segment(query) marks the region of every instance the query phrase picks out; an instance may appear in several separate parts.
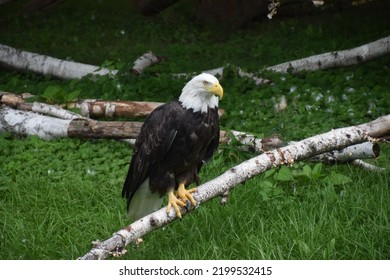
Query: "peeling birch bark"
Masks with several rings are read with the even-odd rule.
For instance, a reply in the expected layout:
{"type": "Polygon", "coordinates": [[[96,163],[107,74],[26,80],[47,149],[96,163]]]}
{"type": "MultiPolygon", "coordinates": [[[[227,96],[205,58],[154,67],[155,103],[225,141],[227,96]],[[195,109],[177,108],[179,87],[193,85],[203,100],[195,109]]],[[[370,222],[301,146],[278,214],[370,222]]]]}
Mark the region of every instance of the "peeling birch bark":
{"type": "Polygon", "coordinates": [[[146,68],[158,63],[162,61],[163,59],[152,52],[150,51],[149,51],[145,53],[134,62],[134,65],[132,69],[135,74],[139,75],[143,73],[143,72],[146,68]]]}
{"type": "MultiPolygon", "coordinates": [[[[97,118],[103,117],[108,118],[123,117],[127,118],[140,117],[145,117],[149,115],[153,110],[165,103],[155,102],[131,101],[114,101],[92,100],[83,100],[74,104],[75,107],[80,109],[82,115],[86,117],[97,118]]],[[[218,113],[220,117],[224,114],[224,109],[218,109],[218,113]]]]}
{"type": "MultiPolygon", "coordinates": [[[[163,105],[165,103],[157,102],[127,101],[106,101],[91,99],[89,99],[72,102],[59,106],[36,102],[32,103],[27,103],[23,97],[12,93],[0,92],[0,104],[4,104],[15,109],[39,113],[64,119],[83,118],[110,118],[123,117],[127,118],[140,117],[146,117],[155,109],[159,106],[163,105]],[[60,107],[76,108],[80,109],[81,115],[75,113],[62,108],[60,107]]],[[[220,117],[224,114],[224,110],[219,108],[218,112],[220,117]]]]}
{"type": "Polygon", "coordinates": [[[165,103],[155,102],[148,102],[126,101],[111,101],[89,100],[83,100],[75,106],[79,108],[83,116],[94,118],[104,117],[108,118],[123,117],[144,117],[148,116],[151,112],[159,106],[163,105],[165,103]]]}
{"type": "Polygon", "coordinates": [[[290,69],[293,73],[305,70],[312,71],[328,69],[332,68],[343,67],[360,64],[386,54],[390,53],[390,36],[389,36],[367,44],[347,50],[337,51],[330,52],[312,56],[305,58],[283,63],[266,68],[266,70],[271,70],[277,72],[286,72],[290,69]]]}
{"type": "Polygon", "coordinates": [[[9,107],[3,106],[5,105],[0,105],[0,132],[8,131],[14,133],[18,135],[35,135],[42,139],[47,140],[58,138],[63,138],[68,137],[67,128],[69,127],[71,120],[64,120],[52,117],[45,116],[26,111],[15,110],[9,107]]]}
{"type": "Polygon", "coordinates": [[[32,71],[39,74],[53,76],[62,79],[79,79],[89,74],[96,75],[115,75],[117,71],[92,65],[80,63],[59,59],[52,57],[30,52],[20,50],[1,44],[0,45],[0,65],[21,71],[32,71]]]}
{"type": "MultiPolygon", "coordinates": [[[[334,150],[338,150],[353,145],[365,142],[375,137],[382,137],[390,134],[390,115],[387,115],[365,124],[354,126],[336,129],[329,132],[311,137],[287,146],[270,151],[243,162],[236,166],[229,169],[221,175],[214,179],[199,186],[193,196],[197,204],[196,206],[188,205],[188,211],[192,211],[203,203],[217,196],[221,196],[227,191],[233,188],[251,178],[274,167],[286,164],[290,164],[307,159],[316,155],[334,150]]],[[[125,247],[150,232],[166,225],[177,219],[176,214],[173,209],[167,215],[165,206],[159,210],[144,217],[134,222],[118,231],[110,238],[101,242],[100,241],[94,242],[94,247],[86,254],[80,258],[81,260],[96,259],[104,259],[113,255],[118,255],[126,251],[125,247]]],[[[182,215],[188,214],[182,208],[182,215]]]]}
{"type": "Polygon", "coordinates": [[[280,138],[276,136],[265,138],[259,138],[254,135],[249,133],[232,130],[230,133],[225,131],[221,131],[220,136],[220,143],[224,143],[231,144],[235,141],[238,141],[242,145],[241,150],[254,152],[261,153],[273,149],[278,148],[282,146],[282,142],[280,138]]]}
{"type": "Polygon", "coordinates": [[[385,171],[385,168],[382,168],[368,163],[363,161],[364,160],[358,159],[356,159],[352,161],[352,164],[356,166],[360,167],[366,170],[374,172],[381,172],[385,171]]]}
{"type": "MultiPolygon", "coordinates": [[[[23,136],[32,135],[36,135],[44,140],[50,140],[56,138],[82,138],[97,139],[101,138],[110,139],[119,139],[124,140],[133,145],[143,123],[139,122],[103,121],[97,121],[84,117],[56,106],[40,103],[26,103],[19,96],[7,95],[7,100],[3,100],[0,95],[0,103],[11,105],[13,108],[2,105],[0,108],[0,131],[8,131],[23,136]],[[60,128],[68,133],[58,133],[56,130],[60,128]],[[18,119],[17,127],[12,120],[18,119]],[[61,119],[68,120],[72,122],[61,122],[61,119]],[[52,116],[41,115],[36,113],[48,114],[52,116]],[[49,124],[42,127],[39,123],[49,124]],[[53,131],[49,130],[53,127],[53,131]]],[[[280,139],[271,137],[272,138],[259,139],[252,135],[241,132],[234,131],[232,135],[235,138],[234,134],[238,135],[237,139],[248,150],[258,149],[258,151],[262,151],[273,148],[279,145],[280,139]]],[[[220,143],[227,143],[232,141],[227,132],[221,130],[220,137],[220,143]]]]}
{"type": "Polygon", "coordinates": [[[99,139],[103,138],[108,139],[123,139],[136,138],[142,125],[142,122],[107,122],[99,121],[83,118],[84,119],[74,118],[65,120],[48,116],[37,114],[33,112],[16,110],[3,105],[0,108],[0,132],[5,131],[24,136],[29,135],[36,135],[42,139],[49,140],[56,138],[78,138],[99,139]]]}
{"type": "Polygon", "coordinates": [[[62,119],[69,119],[67,120],[78,118],[86,118],[78,114],[64,109],[58,106],[39,102],[27,103],[24,98],[18,95],[7,93],[0,92],[0,104],[4,104],[12,108],[24,111],[30,111],[62,119]]]}
{"type": "MultiPolygon", "coordinates": [[[[63,79],[68,79],[81,78],[89,74],[98,75],[115,75],[119,70],[112,70],[92,65],[63,60],[39,54],[23,51],[4,45],[0,44],[0,65],[23,71],[32,71],[39,74],[48,75],[63,79]]],[[[346,50],[336,51],[320,54],[301,59],[283,63],[265,68],[264,70],[270,70],[284,73],[291,69],[293,73],[305,70],[311,71],[322,70],[332,68],[343,67],[360,64],[386,54],[390,53],[390,36],[389,36],[361,46],[346,50]]],[[[159,62],[158,56],[148,52],[136,60],[133,69],[134,73],[141,73],[147,67],[159,62]]],[[[244,71],[238,67],[238,76],[253,79],[256,85],[272,83],[270,81],[257,76],[256,74],[244,71]]],[[[203,72],[222,76],[226,66],[203,71],[203,72]]],[[[192,76],[196,73],[179,73],[172,75],[176,77],[188,76],[192,76]]]]}
{"type": "Polygon", "coordinates": [[[358,144],[351,146],[345,148],[341,150],[335,150],[325,153],[312,157],[308,160],[312,162],[323,162],[328,164],[341,163],[351,162],[357,159],[362,159],[377,158],[380,153],[380,147],[378,143],[364,142],[365,143],[358,144]]]}
{"type": "Polygon", "coordinates": [[[123,139],[136,138],[142,126],[142,122],[107,122],[84,119],[73,119],[68,128],[68,136],[71,138],[78,138],[99,139],[103,138],[108,139],[123,139]]]}

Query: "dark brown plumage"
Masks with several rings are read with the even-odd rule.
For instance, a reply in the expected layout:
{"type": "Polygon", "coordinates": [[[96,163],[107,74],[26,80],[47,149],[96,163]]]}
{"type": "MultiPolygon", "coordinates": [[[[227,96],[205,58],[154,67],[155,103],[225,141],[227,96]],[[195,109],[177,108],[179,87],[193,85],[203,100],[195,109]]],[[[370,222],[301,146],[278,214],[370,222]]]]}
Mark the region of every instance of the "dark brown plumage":
{"type": "MultiPolygon", "coordinates": [[[[196,108],[186,108],[181,101],[175,101],[156,108],[146,119],[136,140],[134,151],[121,195],[127,199],[128,214],[136,220],[158,209],[165,194],[177,190],[180,184],[187,186],[194,182],[199,183],[198,175],[203,163],[210,160],[219,142],[219,126],[218,107],[207,107],[206,112],[196,108]]],[[[193,202],[189,191],[182,200],[186,197],[193,202]]],[[[206,93],[212,95],[208,86],[206,93]]],[[[184,206],[179,201],[178,206],[184,206]]],[[[173,204],[177,213],[177,207],[173,204]]]]}

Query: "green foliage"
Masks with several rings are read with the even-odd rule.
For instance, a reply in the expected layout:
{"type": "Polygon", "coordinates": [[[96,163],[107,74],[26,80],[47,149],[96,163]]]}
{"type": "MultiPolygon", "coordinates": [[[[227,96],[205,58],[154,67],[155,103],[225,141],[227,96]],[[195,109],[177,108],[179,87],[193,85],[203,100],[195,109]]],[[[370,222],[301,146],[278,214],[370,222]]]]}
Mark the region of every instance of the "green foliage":
{"type": "Polygon", "coordinates": [[[48,86],[45,90],[40,96],[45,102],[50,103],[64,103],[72,101],[76,99],[80,96],[81,91],[79,90],[75,90],[69,93],[67,93],[60,87],[55,85],[53,86],[48,86]]]}
{"type": "MultiPolygon", "coordinates": [[[[87,77],[80,80],[62,81],[29,73],[21,74],[0,70],[0,90],[19,93],[32,92],[37,100],[53,103],[62,103],[78,98],[95,98],[115,100],[146,100],[164,102],[176,99],[188,78],[172,78],[171,74],[204,70],[229,64],[220,80],[225,90],[225,97],[219,105],[226,111],[220,122],[223,128],[250,132],[260,136],[278,135],[287,141],[300,139],[336,128],[365,122],[390,113],[390,67],[390,55],[357,67],[295,74],[260,72],[259,76],[271,80],[273,84],[256,86],[251,79],[238,77],[237,66],[249,71],[257,71],[263,67],[322,52],[353,47],[388,35],[389,25],[386,2],[338,13],[259,22],[247,28],[233,32],[222,30],[207,30],[192,23],[190,7],[181,15],[176,6],[155,17],[146,19],[134,12],[128,1],[79,1],[75,10],[73,1],[67,1],[50,12],[25,19],[10,15],[6,9],[0,11],[0,18],[8,19],[0,27],[1,43],[31,51],[120,70],[117,76],[87,77]],[[135,76],[128,71],[135,59],[149,49],[166,58],[162,63],[147,69],[142,76],[135,76]],[[286,99],[288,107],[283,111],[274,110],[283,95],[286,99]],[[363,15],[366,23],[360,23],[363,15]]],[[[228,205],[221,206],[218,199],[205,203],[181,220],[146,236],[141,247],[130,247],[124,258],[147,259],[386,259],[390,258],[389,201],[389,149],[384,144],[381,157],[372,163],[388,168],[386,172],[375,174],[346,165],[330,166],[303,162],[270,170],[246,182],[230,192],[228,205]]],[[[132,151],[127,144],[115,141],[68,139],[44,141],[34,137],[19,139],[8,133],[0,133],[0,259],[74,259],[88,252],[92,240],[109,238],[111,233],[130,223],[125,214],[125,201],[119,197],[132,151]]],[[[222,145],[212,161],[202,169],[201,178],[204,182],[254,155],[239,150],[237,145],[222,145]]],[[[8,6],[19,5],[19,1],[12,1],[8,6]]]]}

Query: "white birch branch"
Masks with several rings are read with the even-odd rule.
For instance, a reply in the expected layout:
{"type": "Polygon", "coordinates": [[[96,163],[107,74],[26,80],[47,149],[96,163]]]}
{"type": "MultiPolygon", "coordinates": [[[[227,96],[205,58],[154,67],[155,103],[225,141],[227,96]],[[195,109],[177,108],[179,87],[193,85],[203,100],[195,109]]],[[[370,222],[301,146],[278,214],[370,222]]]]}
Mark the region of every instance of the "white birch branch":
{"type": "Polygon", "coordinates": [[[254,152],[261,153],[265,151],[281,147],[282,146],[282,142],[280,138],[276,136],[265,138],[259,138],[254,135],[249,133],[232,130],[231,129],[230,133],[223,131],[221,133],[220,139],[225,139],[219,142],[231,144],[235,141],[238,141],[242,145],[241,150],[254,152]]]}
{"type": "Polygon", "coordinates": [[[6,106],[0,104],[0,132],[8,131],[14,133],[18,135],[35,135],[42,139],[47,140],[58,138],[63,138],[68,137],[68,128],[70,124],[71,120],[64,120],[56,118],[33,113],[34,112],[16,110],[6,106]]]}
{"type": "Polygon", "coordinates": [[[64,109],[56,105],[52,105],[44,103],[36,102],[30,103],[26,102],[24,98],[21,96],[9,93],[0,92],[0,104],[4,104],[12,108],[24,111],[30,111],[41,114],[51,116],[57,118],[68,120],[79,118],[87,118],[78,114],[64,109]]]}
{"type": "Polygon", "coordinates": [[[81,115],[92,118],[97,117],[104,117],[108,118],[119,117],[145,117],[149,115],[152,110],[165,103],[155,102],[129,101],[111,101],[95,100],[91,99],[89,100],[82,100],[76,103],[75,107],[80,109],[81,115]]]}
{"type": "Polygon", "coordinates": [[[85,119],[87,118],[78,114],[64,109],[58,106],[37,102],[33,102],[31,107],[31,111],[37,113],[50,116],[57,118],[68,120],[79,119],[85,119]]]}
{"type": "Polygon", "coordinates": [[[360,64],[386,54],[390,53],[390,36],[389,36],[367,44],[347,50],[337,51],[330,52],[312,56],[305,58],[283,63],[266,68],[266,70],[270,70],[278,72],[287,72],[290,68],[292,72],[297,72],[305,70],[312,71],[328,69],[332,68],[343,67],[360,64]]]}
{"type": "MultiPolygon", "coordinates": [[[[196,208],[189,204],[188,211],[193,210],[198,207],[203,203],[217,196],[219,196],[243,182],[271,168],[285,164],[290,164],[307,159],[316,155],[334,150],[338,150],[353,145],[368,141],[372,137],[381,137],[390,133],[390,114],[366,124],[336,129],[329,132],[311,137],[290,145],[267,152],[246,161],[228,170],[218,177],[198,187],[194,194],[194,198],[197,202],[196,208]]],[[[167,215],[165,206],[159,210],[144,217],[134,222],[122,229],[118,231],[110,238],[102,242],[98,241],[94,242],[94,248],[79,259],[83,260],[92,259],[104,259],[112,255],[119,255],[126,252],[125,247],[150,232],[164,226],[178,218],[173,209],[167,215]]],[[[182,208],[182,215],[186,214],[182,208]]]]}
{"type": "Polygon", "coordinates": [[[98,75],[105,75],[109,74],[113,75],[117,74],[117,70],[112,70],[92,65],[80,63],[59,59],[52,57],[30,52],[20,50],[1,44],[0,45],[0,64],[10,68],[22,71],[32,71],[39,74],[53,76],[62,79],[79,79],[89,74],[98,75]]]}
{"type": "Polygon", "coordinates": [[[143,72],[146,68],[158,63],[162,61],[162,58],[150,51],[149,51],[145,53],[134,62],[134,65],[132,69],[134,73],[138,75],[143,73],[143,72]]]}
{"type": "Polygon", "coordinates": [[[142,125],[142,122],[120,122],[98,121],[85,118],[74,118],[65,120],[53,117],[42,115],[29,111],[16,110],[4,105],[0,105],[0,132],[6,131],[24,136],[29,135],[37,135],[40,139],[49,140],[56,138],[75,138],[98,139],[104,138],[109,139],[123,139],[136,138],[142,125]]]}
{"type": "MultiPolygon", "coordinates": [[[[4,45],[0,44],[0,64],[9,67],[23,71],[27,70],[46,75],[51,75],[63,79],[68,79],[81,78],[89,74],[98,75],[115,75],[119,70],[112,70],[92,65],[63,60],[51,57],[23,51],[4,45]]],[[[278,72],[286,72],[290,69],[294,72],[305,70],[313,71],[339,67],[344,67],[359,64],[386,54],[390,53],[390,36],[375,41],[349,50],[335,51],[312,56],[305,58],[283,63],[265,68],[265,70],[270,70],[278,72]]],[[[133,71],[140,74],[147,67],[159,62],[159,57],[150,52],[148,52],[135,61],[133,71]]],[[[244,71],[238,67],[238,76],[253,79],[256,85],[270,83],[270,81],[257,76],[256,74],[244,71]]],[[[218,68],[202,71],[210,74],[223,76],[225,67],[218,68]]],[[[186,76],[192,76],[196,73],[180,73],[172,75],[177,77],[186,76]]]]}
{"type": "MultiPolygon", "coordinates": [[[[125,140],[130,144],[134,144],[134,140],[138,135],[142,122],[97,121],[79,115],[56,106],[40,103],[25,103],[23,99],[17,96],[7,95],[7,100],[5,104],[23,110],[17,110],[5,105],[1,105],[2,99],[0,95],[0,131],[8,131],[22,136],[31,135],[36,135],[44,140],[50,140],[54,138],[67,138],[71,137],[90,138],[96,139],[99,138],[118,139],[125,140]],[[64,123],[62,119],[70,121],[64,123]],[[49,114],[50,116],[36,114],[49,114]]],[[[248,150],[256,150],[260,152],[280,146],[281,142],[277,137],[259,139],[252,135],[235,131],[230,135],[235,138],[234,134],[240,135],[235,139],[239,142],[248,150]]],[[[220,131],[220,143],[231,143],[232,140],[226,131],[220,131]]]]}
{"type": "Polygon", "coordinates": [[[385,168],[382,168],[368,163],[363,161],[364,160],[358,159],[356,159],[351,162],[351,163],[356,166],[364,169],[369,171],[376,172],[382,172],[386,170],[385,168]]]}
{"type": "Polygon", "coordinates": [[[341,163],[351,162],[357,159],[362,159],[377,158],[380,153],[380,147],[378,143],[368,142],[364,142],[364,143],[353,145],[340,150],[335,150],[312,157],[307,161],[316,162],[323,162],[328,164],[341,163]]]}

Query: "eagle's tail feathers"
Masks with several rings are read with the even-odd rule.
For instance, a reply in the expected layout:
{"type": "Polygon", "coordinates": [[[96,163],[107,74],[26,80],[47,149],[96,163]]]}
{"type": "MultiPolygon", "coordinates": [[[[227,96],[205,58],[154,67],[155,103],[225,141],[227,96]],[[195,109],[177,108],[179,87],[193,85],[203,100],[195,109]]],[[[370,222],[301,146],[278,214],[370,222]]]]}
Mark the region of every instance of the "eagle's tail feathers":
{"type": "Polygon", "coordinates": [[[135,193],[131,200],[128,206],[128,216],[133,219],[137,220],[159,209],[161,206],[162,201],[164,197],[162,197],[157,193],[151,193],[149,186],[149,178],[147,178],[141,185],[135,193]]]}

